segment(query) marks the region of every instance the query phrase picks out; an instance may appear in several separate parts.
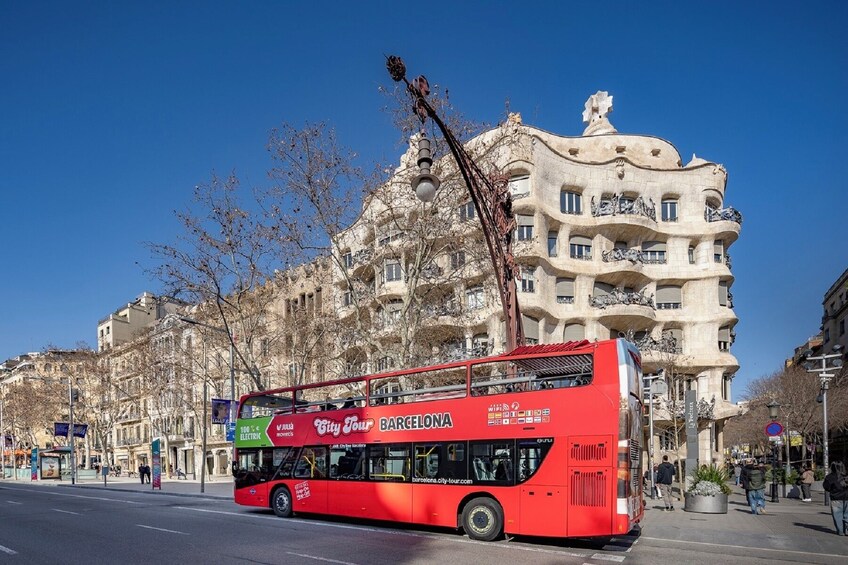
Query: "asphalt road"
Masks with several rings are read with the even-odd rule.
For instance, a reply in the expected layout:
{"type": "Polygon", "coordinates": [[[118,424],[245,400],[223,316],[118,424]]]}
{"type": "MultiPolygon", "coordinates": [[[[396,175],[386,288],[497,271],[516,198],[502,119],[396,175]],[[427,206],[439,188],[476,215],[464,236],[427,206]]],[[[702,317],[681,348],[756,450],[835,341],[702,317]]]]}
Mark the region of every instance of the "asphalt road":
{"type": "Polygon", "coordinates": [[[359,521],[331,520],[315,517],[278,518],[270,511],[237,506],[230,501],[137,493],[11,485],[0,486],[0,562],[41,563],[119,563],[123,564],[161,562],[177,563],[360,564],[434,564],[478,565],[482,562],[536,564],[558,563],[569,564],[622,562],[630,545],[612,542],[609,551],[586,543],[537,543],[525,541],[475,542],[453,531],[407,528],[359,521]]]}
{"type": "Polygon", "coordinates": [[[692,532],[698,523],[707,524],[697,515],[661,515],[665,522],[656,521],[642,534],[619,537],[602,546],[585,541],[517,538],[489,543],[471,541],[460,533],[447,530],[310,516],[281,519],[268,510],[237,506],[227,499],[91,489],[7,483],[0,485],[0,563],[56,564],[141,563],[247,563],[327,565],[410,564],[479,565],[483,563],[536,564],[705,564],[794,562],[799,563],[848,563],[848,537],[843,555],[840,544],[816,550],[794,546],[792,538],[776,538],[760,548],[737,546],[739,532],[732,538],[721,532],[701,532],[701,541],[681,538],[673,529],[685,525],[684,531],[692,532]]]}

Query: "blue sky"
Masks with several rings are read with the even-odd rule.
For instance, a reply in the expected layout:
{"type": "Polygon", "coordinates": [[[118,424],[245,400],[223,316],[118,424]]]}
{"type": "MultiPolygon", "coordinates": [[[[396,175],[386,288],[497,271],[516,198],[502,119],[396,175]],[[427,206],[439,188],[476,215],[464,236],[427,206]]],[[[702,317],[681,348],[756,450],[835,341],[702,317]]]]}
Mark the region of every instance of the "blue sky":
{"type": "Polygon", "coordinates": [[[692,154],[724,164],[729,174],[726,202],[746,216],[739,241],[732,247],[735,308],[740,320],[733,352],[743,365],[734,384],[736,399],[748,381],[778,368],[794,347],[819,330],[822,294],[848,265],[844,160],[848,127],[844,100],[848,85],[848,2],[757,2],[741,6],[733,2],[443,2],[411,3],[381,2],[254,2],[245,4],[206,2],[7,2],[0,0],[0,235],[2,239],[0,289],[5,302],[0,320],[0,359],[47,346],[73,347],[79,340],[94,344],[97,321],[146,290],[160,290],[142,270],[150,261],[144,241],[170,242],[179,228],[172,212],[189,204],[192,187],[216,173],[237,172],[245,186],[264,186],[270,161],[265,148],[269,130],[281,123],[328,122],[336,128],[340,141],[360,153],[363,164],[398,161],[400,136],[381,109],[385,102],[377,88],[388,83],[383,54],[401,54],[411,74],[425,73],[432,82],[448,88],[454,105],[472,119],[494,123],[502,117],[506,102],[530,124],[563,135],[581,135],[583,102],[597,90],[609,90],[615,101],[611,121],[621,133],[657,135],[675,144],[686,163],[692,154]]]}

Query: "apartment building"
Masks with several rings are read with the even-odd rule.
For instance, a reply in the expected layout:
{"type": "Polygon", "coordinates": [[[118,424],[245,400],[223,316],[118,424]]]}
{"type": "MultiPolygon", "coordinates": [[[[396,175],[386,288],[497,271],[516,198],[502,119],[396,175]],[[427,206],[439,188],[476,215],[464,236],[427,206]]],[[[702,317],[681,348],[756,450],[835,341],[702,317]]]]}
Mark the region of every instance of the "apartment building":
{"type": "MultiPolygon", "coordinates": [[[[515,221],[515,259],[521,273],[517,282],[524,331],[528,344],[627,337],[641,347],[646,374],[663,369],[670,383],[669,397],[657,400],[655,446],[659,452],[674,448],[673,429],[683,427],[679,407],[685,390],[697,390],[700,402],[699,461],[717,461],[722,453],[722,422],[739,411],[730,401],[731,382],[739,364],[730,351],[735,337],[730,249],[740,234],[742,215],[725,203],[727,173],[722,165],[694,156],[685,165],[675,146],[659,137],[619,133],[608,120],[613,98],[600,91],[586,102],[584,135],[565,137],[523,124],[516,114],[503,125],[467,143],[470,151],[486,152],[508,176],[515,221]]],[[[504,322],[493,281],[472,205],[463,189],[444,182],[433,205],[435,212],[415,202],[408,181],[415,169],[417,149],[414,141],[384,193],[366,200],[360,219],[339,237],[339,265],[334,274],[339,316],[364,321],[371,332],[338,342],[354,373],[389,369],[395,356],[411,361],[484,353],[504,348],[504,322]],[[430,212],[419,235],[414,223],[430,212]]],[[[685,453],[685,440],[678,429],[682,457],[685,453]]],[[[435,167],[452,168],[445,158],[435,167]]]]}

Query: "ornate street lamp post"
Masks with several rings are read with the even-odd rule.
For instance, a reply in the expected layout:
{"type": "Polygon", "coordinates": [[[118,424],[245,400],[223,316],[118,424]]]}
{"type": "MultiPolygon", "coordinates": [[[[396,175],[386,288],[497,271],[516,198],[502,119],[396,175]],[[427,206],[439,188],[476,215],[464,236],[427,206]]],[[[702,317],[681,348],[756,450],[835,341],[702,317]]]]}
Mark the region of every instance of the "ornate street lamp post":
{"type": "MultiPolygon", "coordinates": [[[[512,250],[512,240],[515,224],[507,179],[502,177],[493,181],[484,174],[428,102],[429,84],[423,74],[411,82],[407,80],[405,65],[400,57],[390,55],[387,59],[387,68],[393,80],[404,82],[413,101],[413,109],[423,124],[429,116],[443,135],[459,168],[477,212],[492,261],[502,304],[506,328],[506,347],[509,352],[525,342],[517,296],[515,278],[517,270],[512,250]]],[[[419,153],[418,164],[422,172],[413,179],[412,186],[419,198],[424,202],[432,201],[439,186],[439,179],[429,171],[432,161],[430,142],[423,134],[419,142],[419,153]]]]}
{"type": "MultiPolygon", "coordinates": [[[[834,353],[825,355],[813,356],[811,350],[805,351],[805,356],[807,360],[804,365],[808,372],[819,374],[821,390],[817,398],[818,402],[822,403],[823,411],[823,461],[825,473],[829,472],[829,451],[828,428],[827,395],[830,382],[836,374],[830,371],[837,369],[842,366],[842,346],[838,344],[832,348],[834,353]],[[813,361],[821,361],[820,367],[815,367],[813,361]]],[[[829,493],[825,490],[824,504],[829,506],[830,502],[829,493]]]]}
{"type": "MultiPolygon", "coordinates": [[[[771,502],[775,503],[779,502],[778,496],[777,485],[778,453],[777,441],[774,441],[772,445],[772,495],[771,502]]],[[[781,405],[775,401],[771,401],[767,406],[769,410],[769,416],[773,422],[777,420],[778,416],[778,411],[781,405]]]]}

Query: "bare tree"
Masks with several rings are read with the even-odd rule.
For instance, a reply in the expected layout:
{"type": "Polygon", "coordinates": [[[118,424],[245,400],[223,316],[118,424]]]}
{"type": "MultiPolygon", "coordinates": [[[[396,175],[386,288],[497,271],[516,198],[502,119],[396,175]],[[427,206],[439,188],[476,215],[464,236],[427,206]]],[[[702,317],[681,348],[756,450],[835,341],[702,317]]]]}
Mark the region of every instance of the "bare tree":
{"type": "Polygon", "coordinates": [[[174,296],[181,296],[201,306],[199,321],[222,328],[234,350],[236,361],[251,380],[253,388],[263,390],[263,383],[258,371],[254,343],[262,333],[274,295],[265,286],[275,261],[268,231],[263,229],[254,212],[250,210],[240,190],[240,183],[234,174],[223,180],[214,175],[209,183],[195,187],[193,206],[186,211],[175,213],[184,230],[175,243],[149,243],[148,247],[161,263],[151,271],[174,296]]]}

